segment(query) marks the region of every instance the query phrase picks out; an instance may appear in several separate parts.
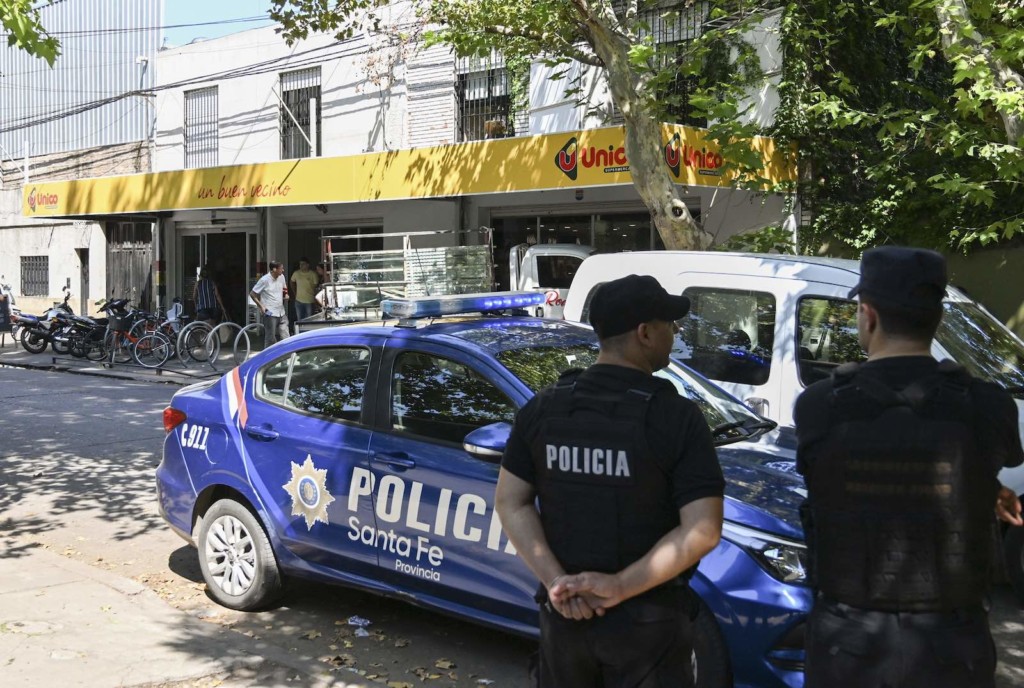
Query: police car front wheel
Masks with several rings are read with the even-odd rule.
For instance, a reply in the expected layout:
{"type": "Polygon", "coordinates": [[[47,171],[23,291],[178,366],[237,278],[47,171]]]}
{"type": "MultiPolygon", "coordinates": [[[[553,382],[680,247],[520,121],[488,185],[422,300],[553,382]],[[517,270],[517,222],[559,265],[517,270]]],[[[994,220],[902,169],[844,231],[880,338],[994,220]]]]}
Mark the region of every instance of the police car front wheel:
{"type": "Polygon", "coordinates": [[[278,597],[282,588],[280,572],[269,540],[262,526],[251,512],[243,505],[228,498],[214,503],[204,516],[200,525],[197,541],[201,569],[210,595],[220,604],[231,609],[250,611],[266,607],[278,597]]]}

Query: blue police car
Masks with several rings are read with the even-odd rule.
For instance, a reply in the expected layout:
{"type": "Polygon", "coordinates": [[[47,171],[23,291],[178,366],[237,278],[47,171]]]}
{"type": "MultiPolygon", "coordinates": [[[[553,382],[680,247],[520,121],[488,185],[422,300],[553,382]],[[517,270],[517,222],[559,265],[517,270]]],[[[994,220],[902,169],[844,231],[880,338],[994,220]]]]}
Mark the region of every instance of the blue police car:
{"type": "MultiPolygon", "coordinates": [[[[541,294],[505,293],[390,301],[383,304],[393,319],[328,328],[298,335],[265,350],[219,380],[182,388],[163,414],[167,435],[156,481],[161,512],[173,529],[196,547],[208,591],[221,605],[246,611],[267,606],[280,594],[283,576],[334,582],[388,595],[519,634],[537,635],[536,580],[515,554],[492,508],[501,452],[517,409],[566,369],[591,365],[598,351],[594,332],[574,323],[498,313],[502,309],[530,306],[541,294]]],[[[803,631],[812,596],[804,581],[805,550],[797,510],[803,494],[803,481],[792,472],[792,456],[757,438],[773,426],[690,369],[674,364],[658,373],[701,407],[714,435],[726,480],[725,525],[721,544],[703,560],[691,583],[701,600],[694,657],[699,686],[802,686],[803,631]]]]}

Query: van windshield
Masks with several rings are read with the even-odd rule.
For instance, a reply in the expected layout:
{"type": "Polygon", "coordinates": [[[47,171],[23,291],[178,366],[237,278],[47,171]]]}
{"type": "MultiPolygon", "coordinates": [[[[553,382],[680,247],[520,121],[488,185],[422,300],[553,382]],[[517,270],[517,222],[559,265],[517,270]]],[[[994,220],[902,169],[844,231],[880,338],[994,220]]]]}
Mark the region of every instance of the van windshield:
{"type": "Polygon", "coordinates": [[[952,358],[966,368],[973,376],[996,383],[1018,396],[1024,394],[1024,346],[1021,341],[1004,328],[976,304],[968,302],[944,302],[945,311],[935,338],[952,358]]]}

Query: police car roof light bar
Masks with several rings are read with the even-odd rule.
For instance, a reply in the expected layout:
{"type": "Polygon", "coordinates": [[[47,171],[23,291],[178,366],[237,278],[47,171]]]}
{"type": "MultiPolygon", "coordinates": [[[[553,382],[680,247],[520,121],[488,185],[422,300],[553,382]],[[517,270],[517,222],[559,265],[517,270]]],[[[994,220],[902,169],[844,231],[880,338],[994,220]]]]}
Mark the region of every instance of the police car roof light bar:
{"type": "Polygon", "coordinates": [[[508,291],[470,294],[417,297],[398,299],[386,299],[381,302],[381,309],[386,317],[411,318],[420,318],[516,308],[525,308],[531,306],[542,305],[545,301],[545,295],[539,292],[523,291],[508,291]]]}

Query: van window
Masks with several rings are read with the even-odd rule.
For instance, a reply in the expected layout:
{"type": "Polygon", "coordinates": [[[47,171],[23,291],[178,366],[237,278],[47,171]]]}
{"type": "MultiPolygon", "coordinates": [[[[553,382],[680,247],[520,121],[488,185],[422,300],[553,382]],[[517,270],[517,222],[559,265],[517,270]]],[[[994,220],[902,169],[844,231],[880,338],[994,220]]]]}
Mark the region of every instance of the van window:
{"type": "Polygon", "coordinates": [[[955,361],[964,366],[973,376],[996,383],[1018,396],[1024,391],[1024,346],[1021,341],[976,304],[968,302],[945,302],[943,316],[936,334],[936,339],[955,361]]]}
{"type": "Polygon", "coordinates": [[[573,279],[583,259],[576,256],[555,256],[537,255],[536,260],[538,279],[538,286],[551,289],[569,289],[573,279]]]}
{"type": "Polygon", "coordinates": [[[738,384],[761,385],[768,381],[773,347],[776,318],[776,302],[771,294],[757,291],[691,287],[682,292],[692,300],[689,315],[679,322],[683,346],[675,352],[677,357],[710,379],[738,384]]]}
{"type": "Polygon", "coordinates": [[[806,386],[830,376],[834,369],[844,363],[864,360],[866,356],[859,343],[856,320],[857,302],[843,299],[833,299],[822,297],[807,297],[800,300],[798,308],[797,351],[799,379],[806,386]]]}
{"type": "Polygon", "coordinates": [[[606,282],[597,282],[591,289],[587,295],[581,309],[580,318],[579,322],[585,324],[589,324],[589,312],[593,298],[597,291],[606,282]]]}

